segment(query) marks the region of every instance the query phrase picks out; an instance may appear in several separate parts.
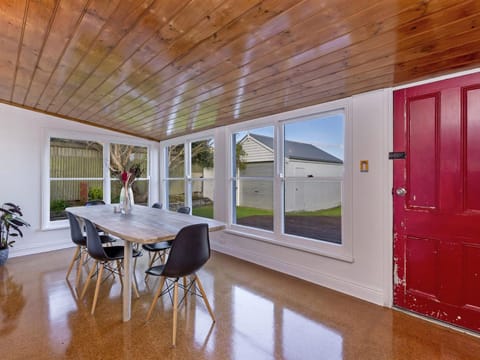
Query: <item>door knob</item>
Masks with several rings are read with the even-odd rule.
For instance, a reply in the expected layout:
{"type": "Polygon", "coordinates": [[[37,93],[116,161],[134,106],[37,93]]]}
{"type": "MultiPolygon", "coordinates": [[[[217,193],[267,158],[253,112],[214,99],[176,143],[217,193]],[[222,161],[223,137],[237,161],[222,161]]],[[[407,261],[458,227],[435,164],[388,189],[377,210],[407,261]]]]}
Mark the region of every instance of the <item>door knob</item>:
{"type": "Polygon", "coordinates": [[[405,188],[401,187],[400,187],[395,190],[395,191],[398,196],[402,196],[402,197],[406,195],[407,192],[405,188]]]}

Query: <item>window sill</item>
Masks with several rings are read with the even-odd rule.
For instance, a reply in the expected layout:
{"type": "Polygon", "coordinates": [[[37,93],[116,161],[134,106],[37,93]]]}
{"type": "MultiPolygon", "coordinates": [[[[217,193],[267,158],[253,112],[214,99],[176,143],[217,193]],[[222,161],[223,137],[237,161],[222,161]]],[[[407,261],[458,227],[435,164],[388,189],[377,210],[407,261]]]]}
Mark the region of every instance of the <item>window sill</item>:
{"type": "Polygon", "coordinates": [[[247,227],[241,227],[237,225],[233,225],[223,231],[223,232],[233,235],[258,241],[260,241],[283,247],[314,254],[350,263],[354,263],[354,259],[350,249],[345,246],[313,240],[305,239],[287,235],[283,235],[283,240],[280,240],[273,238],[273,232],[272,237],[251,233],[247,227]]]}
{"type": "Polygon", "coordinates": [[[45,224],[41,227],[41,231],[51,231],[68,229],[69,227],[68,221],[66,220],[57,220],[59,221],[51,222],[45,224]]]}

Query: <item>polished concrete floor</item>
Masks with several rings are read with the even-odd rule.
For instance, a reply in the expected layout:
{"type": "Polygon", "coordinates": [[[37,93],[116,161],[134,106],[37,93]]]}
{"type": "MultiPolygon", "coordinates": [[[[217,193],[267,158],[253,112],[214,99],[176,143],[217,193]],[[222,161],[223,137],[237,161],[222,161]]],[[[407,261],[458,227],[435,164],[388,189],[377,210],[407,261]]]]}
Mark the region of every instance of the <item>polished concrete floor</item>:
{"type": "Polygon", "coordinates": [[[199,273],[217,318],[214,326],[201,300],[189,296],[187,304],[180,309],[177,343],[176,348],[171,348],[171,303],[168,297],[160,300],[150,322],[144,322],[153,293],[141,279],[146,263],[146,255],[141,259],[137,273],[141,297],[133,301],[132,320],[124,324],[121,317],[121,287],[117,278],[108,278],[102,285],[95,315],[91,316],[89,310],[94,295],[92,285],[83,301],[79,301],[73,288],[74,274],[68,283],[64,278],[73,249],[9,259],[6,266],[0,268],[0,359],[234,359],[238,360],[287,359],[480,359],[480,338],[458,332],[397,311],[381,307],[215,252],[206,267],[199,273]]]}

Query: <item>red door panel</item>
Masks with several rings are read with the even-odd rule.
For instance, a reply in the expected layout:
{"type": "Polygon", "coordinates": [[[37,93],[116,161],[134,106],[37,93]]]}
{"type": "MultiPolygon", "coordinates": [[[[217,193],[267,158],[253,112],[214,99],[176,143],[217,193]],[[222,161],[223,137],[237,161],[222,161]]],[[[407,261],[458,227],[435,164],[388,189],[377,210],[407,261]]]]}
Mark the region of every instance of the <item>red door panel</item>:
{"type": "Polygon", "coordinates": [[[394,305],[443,321],[480,332],[480,74],[466,76],[401,90],[394,92],[394,151],[406,151],[406,158],[394,160],[394,305]]]}

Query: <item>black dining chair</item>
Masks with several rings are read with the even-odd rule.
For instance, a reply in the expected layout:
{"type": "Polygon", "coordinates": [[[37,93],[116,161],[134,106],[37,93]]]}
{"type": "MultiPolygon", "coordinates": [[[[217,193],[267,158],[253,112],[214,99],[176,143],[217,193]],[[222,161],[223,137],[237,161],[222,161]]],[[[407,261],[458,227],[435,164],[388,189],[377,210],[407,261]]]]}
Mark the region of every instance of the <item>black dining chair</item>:
{"type": "Polygon", "coordinates": [[[214,323],[215,317],[201,282],[196,272],[207,262],[210,257],[210,248],[208,224],[196,224],[182,228],[175,237],[169,255],[165,264],[153,266],[146,270],[149,275],[161,277],[160,283],[148,312],[146,320],[148,321],[160,296],[170,292],[173,287],[173,318],[172,345],[175,346],[176,342],[177,316],[177,309],[188,293],[192,293],[203,298],[205,305],[214,323]],[[184,288],[185,293],[179,305],[178,294],[178,286],[184,288]],[[189,283],[185,285],[179,285],[179,279],[187,277],[191,274],[189,283]],[[163,290],[164,283],[167,283],[167,288],[163,290]]]}
{"type": "MultiPolygon", "coordinates": [[[[148,268],[152,267],[155,262],[160,259],[162,264],[164,264],[167,255],[172,245],[172,241],[165,241],[151,244],[146,244],[142,245],[143,249],[149,252],[149,256],[152,252],[154,255],[149,257],[149,263],[148,268]]],[[[181,207],[177,209],[177,212],[181,213],[190,214],[190,207],[181,207]]],[[[145,276],[145,282],[148,278],[148,272],[145,276]]],[[[155,207],[155,203],[154,205],[151,207],[155,207]]]]}
{"type": "MultiPolygon", "coordinates": [[[[93,316],[98,298],[99,289],[104,269],[118,274],[123,287],[122,273],[121,275],[122,264],[124,257],[124,246],[114,246],[106,247],[102,246],[102,242],[94,224],[85,218],[85,222],[87,234],[87,249],[89,256],[95,260],[95,264],[92,267],[89,273],[81,294],[80,299],[84,297],[90,281],[95,271],[98,271],[97,279],[91,313],[93,316]],[[112,263],[116,263],[116,268],[112,267],[112,263]]],[[[132,281],[133,288],[137,297],[139,296],[135,281],[132,281]]],[[[133,257],[137,257],[140,254],[137,250],[133,249],[133,257]]]]}
{"type": "MultiPolygon", "coordinates": [[[[75,285],[78,289],[80,278],[81,268],[83,264],[85,264],[88,257],[88,253],[86,248],[87,242],[86,237],[83,233],[79,222],[75,216],[67,211],[67,217],[69,221],[71,237],[72,242],[76,245],[76,249],[67,271],[66,278],[67,280],[72,270],[75,263],[77,262],[77,271],[75,285]]],[[[99,235],[100,241],[103,244],[108,244],[116,240],[110,238],[108,235],[99,235]]]]}
{"type": "Polygon", "coordinates": [[[186,206],[184,206],[177,209],[178,214],[179,213],[190,214],[190,207],[186,206]]]}
{"type": "MultiPolygon", "coordinates": [[[[155,262],[160,259],[163,265],[168,251],[171,247],[173,241],[163,241],[158,243],[148,244],[143,244],[142,249],[148,252],[149,256],[149,263],[148,268],[152,267],[155,262]]],[[[160,203],[153,203],[152,208],[162,209],[163,205],[160,203]]],[[[147,273],[145,276],[145,282],[149,278],[147,273]]]]}
{"type": "MultiPolygon", "coordinates": [[[[103,205],[107,204],[102,200],[98,200],[98,199],[96,200],[90,200],[85,203],[85,206],[90,206],[103,205]]],[[[101,232],[99,233],[104,233],[103,230],[102,230],[97,227],[97,231],[101,232]]],[[[112,239],[112,242],[116,241],[114,240],[116,239],[112,239]]]]}
{"type": "Polygon", "coordinates": [[[104,205],[105,205],[105,202],[102,200],[90,200],[86,202],[85,205],[86,206],[104,205]]]}
{"type": "Polygon", "coordinates": [[[153,204],[152,207],[153,208],[161,209],[163,208],[163,204],[158,202],[157,202],[153,204]]]}

